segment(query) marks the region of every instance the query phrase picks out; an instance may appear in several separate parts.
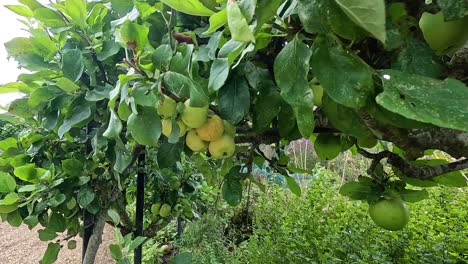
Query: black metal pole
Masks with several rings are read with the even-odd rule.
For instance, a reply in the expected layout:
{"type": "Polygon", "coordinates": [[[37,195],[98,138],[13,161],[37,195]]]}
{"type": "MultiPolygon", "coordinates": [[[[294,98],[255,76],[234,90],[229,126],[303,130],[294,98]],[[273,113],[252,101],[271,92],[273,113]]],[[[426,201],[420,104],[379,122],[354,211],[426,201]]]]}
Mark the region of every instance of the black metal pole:
{"type": "Polygon", "coordinates": [[[183,231],[182,224],[182,219],[179,215],[177,218],[177,238],[181,238],[179,237],[181,236],[183,231]]]}
{"type": "Polygon", "coordinates": [[[83,223],[84,229],[83,234],[82,253],[82,261],[83,261],[85,256],[90,238],[93,232],[94,216],[85,209],[84,208],[83,219],[83,223]]]}
{"type": "MultiPolygon", "coordinates": [[[[143,152],[139,157],[138,164],[139,162],[137,178],[136,202],[136,228],[135,237],[143,235],[143,227],[144,205],[144,191],[145,173],[144,169],[145,159],[145,155],[143,152]]],[[[134,264],[142,264],[142,249],[143,245],[140,245],[135,249],[134,254],[134,264]]]]}

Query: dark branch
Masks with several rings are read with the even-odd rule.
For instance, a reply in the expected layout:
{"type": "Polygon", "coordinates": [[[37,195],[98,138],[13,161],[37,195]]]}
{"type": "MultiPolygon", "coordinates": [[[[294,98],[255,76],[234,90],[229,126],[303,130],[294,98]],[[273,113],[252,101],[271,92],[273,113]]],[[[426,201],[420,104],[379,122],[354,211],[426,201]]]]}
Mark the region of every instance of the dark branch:
{"type": "Polygon", "coordinates": [[[406,176],[409,177],[423,179],[427,179],[447,173],[462,170],[468,168],[468,159],[464,159],[454,162],[446,164],[433,166],[417,165],[410,164],[398,155],[389,151],[384,151],[377,153],[371,153],[366,151],[362,149],[358,149],[358,152],[365,157],[370,159],[379,161],[385,158],[387,159],[387,162],[400,171],[406,176]]]}

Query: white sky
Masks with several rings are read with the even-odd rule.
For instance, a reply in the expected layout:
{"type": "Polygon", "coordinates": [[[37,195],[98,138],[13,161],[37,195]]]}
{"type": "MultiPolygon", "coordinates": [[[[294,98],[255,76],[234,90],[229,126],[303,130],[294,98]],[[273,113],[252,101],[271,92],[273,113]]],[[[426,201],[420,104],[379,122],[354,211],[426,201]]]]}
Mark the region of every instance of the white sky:
{"type": "MultiPolygon", "coordinates": [[[[16,37],[23,36],[27,36],[27,32],[23,31],[24,26],[21,22],[17,21],[18,16],[3,6],[6,5],[19,5],[20,3],[16,0],[0,0],[0,85],[5,83],[14,82],[17,80],[17,76],[22,72],[17,66],[16,62],[12,59],[9,62],[7,59],[7,54],[5,48],[3,44],[16,37]]],[[[9,94],[0,94],[0,105],[4,105],[13,100],[21,96],[21,95],[17,93],[9,94]]],[[[38,2],[44,3],[48,3],[48,0],[38,0],[38,2]]]]}

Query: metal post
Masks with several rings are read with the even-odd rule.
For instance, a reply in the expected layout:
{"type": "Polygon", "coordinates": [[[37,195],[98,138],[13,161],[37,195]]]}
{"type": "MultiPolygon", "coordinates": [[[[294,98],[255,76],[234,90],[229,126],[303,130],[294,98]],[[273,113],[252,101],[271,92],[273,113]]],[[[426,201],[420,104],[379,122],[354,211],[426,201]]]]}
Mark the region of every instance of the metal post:
{"type": "MultiPolygon", "coordinates": [[[[136,202],[136,228],[135,237],[142,236],[143,234],[143,227],[144,205],[144,191],[145,173],[144,169],[145,159],[145,155],[143,152],[139,157],[138,164],[139,162],[137,178],[136,202]]],[[[134,254],[134,264],[142,264],[142,249],[143,245],[140,245],[135,249],[134,254]]]]}
{"type": "Polygon", "coordinates": [[[177,218],[177,238],[181,238],[179,237],[181,236],[183,231],[182,224],[182,219],[179,215],[177,218]]]}

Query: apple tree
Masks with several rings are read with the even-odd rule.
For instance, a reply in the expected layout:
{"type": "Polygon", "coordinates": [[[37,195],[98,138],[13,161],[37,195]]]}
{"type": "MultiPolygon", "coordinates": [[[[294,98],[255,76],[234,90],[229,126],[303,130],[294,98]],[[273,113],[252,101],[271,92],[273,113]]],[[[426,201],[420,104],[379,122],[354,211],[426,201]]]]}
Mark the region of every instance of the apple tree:
{"type": "Polygon", "coordinates": [[[42,263],[54,263],[60,248],[57,233],[66,232],[71,238],[89,227],[80,217],[83,210],[94,216],[93,231],[83,262],[93,263],[105,222],[109,222],[126,234],[134,233],[135,225],[127,205],[135,196],[136,174],[146,173],[146,217],[143,236],[150,237],[173,216],[193,217],[192,198],[194,186],[208,177],[223,178],[222,196],[229,205],[240,204],[244,187],[249,182],[261,185],[251,175],[253,165],[268,162],[269,166],[286,176],[291,191],[299,195],[301,190],[289,173],[307,172],[290,165],[283,150],[291,140],[310,138],[320,159],[331,160],[344,151],[350,150],[373,160],[365,176],[344,185],[339,192],[354,199],[367,200],[372,206],[371,215],[375,222],[386,229],[402,229],[407,221],[406,202],[416,202],[427,197],[426,188],[438,185],[464,187],[468,184],[462,171],[468,166],[468,91],[467,45],[468,7],[467,1],[447,0],[425,1],[297,0],[56,0],[44,5],[34,0],[18,0],[18,4],[6,6],[20,17],[29,36],[15,38],[5,44],[9,56],[28,72],[18,75],[18,81],[0,86],[0,92],[21,91],[25,96],[12,102],[1,118],[25,126],[19,135],[0,141],[0,215],[15,227],[23,223],[33,227],[40,223],[39,238],[50,242],[42,263]],[[383,208],[394,206],[401,216],[398,223],[388,223],[383,208]],[[436,150],[451,156],[451,161],[428,158],[436,150]],[[263,143],[276,148],[276,155],[265,155],[260,148],[263,143]]]}

